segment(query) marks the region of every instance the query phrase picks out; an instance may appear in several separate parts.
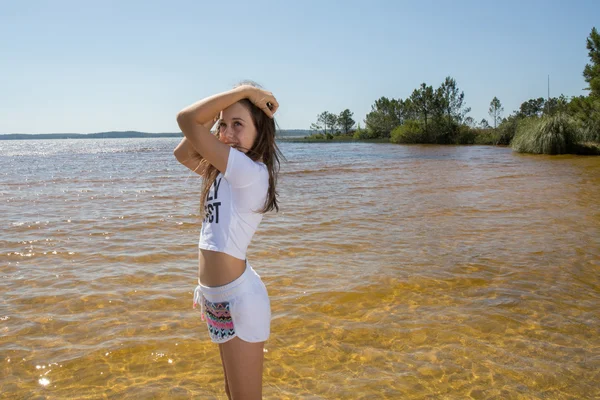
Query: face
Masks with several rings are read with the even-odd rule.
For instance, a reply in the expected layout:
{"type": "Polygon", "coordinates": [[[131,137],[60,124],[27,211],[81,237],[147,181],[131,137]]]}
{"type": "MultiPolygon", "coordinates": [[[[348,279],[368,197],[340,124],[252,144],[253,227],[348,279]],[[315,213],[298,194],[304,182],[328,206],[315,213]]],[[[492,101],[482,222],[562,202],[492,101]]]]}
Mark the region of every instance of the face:
{"type": "Polygon", "coordinates": [[[235,103],[222,111],[220,116],[219,129],[219,140],[245,153],[252,147],[257,136],[257,132],[249,111],[246,107],[239,103],[235,103]]]}

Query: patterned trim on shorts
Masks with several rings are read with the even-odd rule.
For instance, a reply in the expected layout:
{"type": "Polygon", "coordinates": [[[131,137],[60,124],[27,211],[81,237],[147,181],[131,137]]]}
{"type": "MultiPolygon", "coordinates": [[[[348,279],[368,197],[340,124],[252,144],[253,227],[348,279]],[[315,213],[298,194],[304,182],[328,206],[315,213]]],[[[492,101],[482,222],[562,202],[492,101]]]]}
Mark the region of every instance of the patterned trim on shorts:
{"type": "Polygon", "coordinates": [[[234,324],[230,312],[230,302],[224,302],[212,303],[204,298],[204,310],[211,340],[218,342],[224,342],[235,336],[234,324]]]}

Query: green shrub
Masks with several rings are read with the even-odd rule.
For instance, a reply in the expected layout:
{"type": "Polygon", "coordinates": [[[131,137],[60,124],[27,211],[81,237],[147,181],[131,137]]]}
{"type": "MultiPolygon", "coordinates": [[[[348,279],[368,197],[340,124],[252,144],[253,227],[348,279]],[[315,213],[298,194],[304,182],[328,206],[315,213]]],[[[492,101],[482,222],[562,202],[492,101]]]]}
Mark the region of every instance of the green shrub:
{"type": "Polygon", "coordinates": [[[572,99],[567,108],[568,113],[576,120],[580,128],[579,135],[580,133],[579,142],[593,142],[600,143],[600,99],[592,96],[580,96],[572,99]]]}
{"type": "Polygon", "coordinates": [[[462,125],[458,127],[458,131],[456,139],[456,143],[459,144],[475,144],[477,135],[475,130],[466,125],[462,125]]]}
{"type": "Polygon", "coordinates": [[[432,137],[429,139],[429,143],[442,144],[455,144],[459,143],[460,127],[453,119],[446,116],[442,117],[433,119],[431,123],[428,127],[432,137]]]}
{"type": "Polygon", "coordinates": [[[576,143],[581,136],[576,123],[572,118],[562,112],[557,114],[540,118],[526,118],[518,123],[516,135],[513,140],[511,146],[514,151],[523,153],[546,154],[562,154],[574,152],[576,143]]]}
{"type": "Polygon", "coordinates": [[[406,144],[425,143],[426,138],[420,123],[414,120],[407,120],[403,125],[399,126],[392,130],[390,138],[390,142],[395,143],[402,144],[406,144]]]}
{"type": "Polygon", "coordinates": [[[373,132],[367,129],[362,129],[359,127],[354,133],[353,135],[353,139],[358,140],[363,140],[372,139],[374,138],[373,133],[373,132]]]}
{"type": "Polygon", "coordinates": [[[578,133],[578,141],[583,142],[593,142],[600,143],[600,101],[597,101],[598,109],[595,113],[591,113],[586,118],[576,119],[579,128],[578,133]]]}
{"type": "Polygon", "coordinates": [[[503,145],[509,145],[515,136],[520,118],[515,115],[512,115],[507,118],[498,126],[496,134],[497,143],[494,144],[503,145]]]}
{"type": "Polygon", "coordinates": [[[474,144],[481,145],[496,145],[498,141],[498,134],[491,128],[471,128],[475,136],[474,144]]]}

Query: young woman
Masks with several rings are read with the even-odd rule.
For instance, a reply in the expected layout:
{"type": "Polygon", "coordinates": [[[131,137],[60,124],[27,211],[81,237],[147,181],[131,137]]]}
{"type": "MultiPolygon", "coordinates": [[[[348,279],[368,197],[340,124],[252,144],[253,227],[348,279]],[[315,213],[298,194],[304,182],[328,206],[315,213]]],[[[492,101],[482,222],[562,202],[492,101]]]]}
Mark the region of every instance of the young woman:
{"type": "Polygon", "coordinates": [[[274,114],[279,106],[273,94],[251,84],[243,84],[231,90],[205,98],[183,109],[177,116],[177,122],[185,137],[173,152],[177,160],[203,178],[201,205],[204,214],[199,243],[199,283],[194,293],[194,307],[199,304],[212,341],[218,343],[225,377],[225,390],[230,399],[258,399],[262,397],[263,348],[270,332],[271,309],[266,288],[246,258],[247,248],[265,212],[278,209],[276,187],[280,153],[275,141],[275,127],[274,114]],[[219,120],[216,135],[211,134],[210,128],[219,120]]]}

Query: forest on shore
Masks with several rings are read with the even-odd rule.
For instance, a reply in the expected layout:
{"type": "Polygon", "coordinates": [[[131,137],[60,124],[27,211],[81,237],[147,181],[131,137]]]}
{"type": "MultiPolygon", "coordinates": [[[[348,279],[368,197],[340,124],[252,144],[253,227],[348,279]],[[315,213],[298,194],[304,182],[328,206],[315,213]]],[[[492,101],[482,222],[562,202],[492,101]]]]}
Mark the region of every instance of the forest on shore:
{"type": "Polygon", "coordinates": [[[348,108],[337,115],[326,111],[319,114],[316,122],[311,125],[311,134],[302,140],[320,142],[335,140],[372,140],[404,144],[477,144],[510,146],[517,152],[545,154],[562,154],[567,153],[600,155],[600,36],[594,26],[586,42],[590,61],[584,68],[583,76],[588,85],[586,96],[535,98],[524,101],[517,110],[505,117],[501,100],[494,96],[489,105],[489,120],[476,121],[468,115],[471,110],[466,104],[464,92],[460,90],[455,79],[449,76],[436,88],[423,82],[407,99],[382,97],[375,101],[365,119],[363,128],[353,120],[353,114],[348,108]]]}

